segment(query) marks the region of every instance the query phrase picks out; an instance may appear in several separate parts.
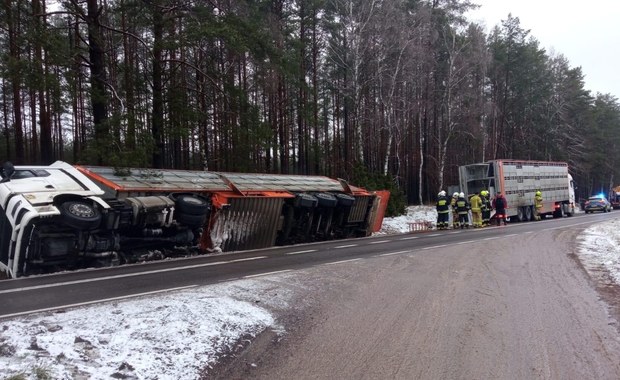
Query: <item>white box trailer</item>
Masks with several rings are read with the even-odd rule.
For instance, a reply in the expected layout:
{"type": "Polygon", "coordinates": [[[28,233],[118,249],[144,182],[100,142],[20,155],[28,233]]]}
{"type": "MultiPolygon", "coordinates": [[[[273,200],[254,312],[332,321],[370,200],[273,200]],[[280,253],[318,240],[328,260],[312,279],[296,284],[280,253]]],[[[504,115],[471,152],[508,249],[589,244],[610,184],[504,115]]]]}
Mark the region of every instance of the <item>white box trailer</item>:
{"type": "Polygon", "coordinates": [[[505,195],[508,205],[507,216],[518,221],[528,221],[533,219],[534,200],[536,191],[542,191],[543,206],[540,211],[542,218],[549,214],[555,217],[572,216],[575,211],[575,195],[573,179],[568,170],[568,165],[563,162],[529,161],[519,160],[499,159],[459,167],[459,176],[461,191],[470,195],[486,189],[490,192],[491,200],[500,190],[505,195]]]}

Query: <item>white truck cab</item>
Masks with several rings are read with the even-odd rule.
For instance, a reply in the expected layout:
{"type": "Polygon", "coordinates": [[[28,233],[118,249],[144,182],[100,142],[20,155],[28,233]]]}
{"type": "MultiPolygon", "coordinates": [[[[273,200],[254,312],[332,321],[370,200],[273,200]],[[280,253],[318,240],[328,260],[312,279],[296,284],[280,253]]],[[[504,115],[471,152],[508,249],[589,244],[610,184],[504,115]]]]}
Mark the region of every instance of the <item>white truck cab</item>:
{"type": "Polygon", "coordinates": [[[10,277],[14,277],[23,270],[24,260],[37,254],[46,253],[50,256],[67,251],[75,241],[64,239],[65,249],[54,244],[46,245],[46,236],[63,230],[59,219],[64,215],[64,219],[73,218],[73,225],[82,223],[91,225],[100,220],[100,214],[95,206],[105,208],[109,207],[100,197],[104,192],[93,182],[73,167],[63,162],[57,162],[49,166],[23,166],[16,169],[9,164],[4,167],[0,184],[0,270],[10,277]],[[34,230],[47,231],[38,234],[34,230]],[[35,236],[40,240],[32,241],[35,236]]]}
{"type": "Polygon", "coordinates": [[[5,165],[0,183],[0,278],[12,278],[25,275],[52,272],[56,270],[115,265],[124,253],[148,256],[166,249],[181,247],[184,251],[197,246],[198,231],[204,223],[207,215],[208,207],[206,200],[191,196],[180,197],[177,201],[168,196],[138,196],[119,199],[112,197],[104,198],[105,191],[75,167],[63,162],[57,162],[49,166],[22,166],[15,168],[11,165],[5,165]],[[180,202],[187,210],[191,204],[191,218],[179,213],[179,220],[174,220],[174,209],[180,202]]]}

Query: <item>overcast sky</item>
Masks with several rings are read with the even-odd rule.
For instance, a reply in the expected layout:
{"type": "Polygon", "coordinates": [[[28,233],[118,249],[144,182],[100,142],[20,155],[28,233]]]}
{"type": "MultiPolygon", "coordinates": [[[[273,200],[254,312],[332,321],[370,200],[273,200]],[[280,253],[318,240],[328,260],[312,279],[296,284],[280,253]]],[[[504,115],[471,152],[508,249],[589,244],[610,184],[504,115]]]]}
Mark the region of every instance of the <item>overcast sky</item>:
{"type": "Polygon", "coordinates": [[[482,5],[479,9],[469,14],[469,20],[487,25],[487,32],[495,25],[506,19],[509,13],[519,18],[522,29],[530,29],[530,35],[536,38],[547,51],[564,55],[570,62],[571,67],[582,67],[582,71],[585,76],[585,88],[594,95],[598,92],[611,94],[620,99],[620,28],[617,23],[620,16],[620,0],[599,0],[587,1],[565,0],[473,0],[473,2],[482,5]]]}

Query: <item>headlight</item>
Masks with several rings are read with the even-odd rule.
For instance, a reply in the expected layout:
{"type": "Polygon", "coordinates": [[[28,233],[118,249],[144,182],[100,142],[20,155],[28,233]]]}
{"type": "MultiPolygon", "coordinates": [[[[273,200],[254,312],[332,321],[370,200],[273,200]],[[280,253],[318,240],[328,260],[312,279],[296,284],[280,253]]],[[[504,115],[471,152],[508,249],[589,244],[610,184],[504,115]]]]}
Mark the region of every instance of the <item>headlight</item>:
{"type": "Polygon", "coordinates": [[[50,214],[57,214],[59,213],[57,209],[54,205],[50,204],[51,205],[38,206],[34,207],[37,212],[41,215],[50,214]]]}

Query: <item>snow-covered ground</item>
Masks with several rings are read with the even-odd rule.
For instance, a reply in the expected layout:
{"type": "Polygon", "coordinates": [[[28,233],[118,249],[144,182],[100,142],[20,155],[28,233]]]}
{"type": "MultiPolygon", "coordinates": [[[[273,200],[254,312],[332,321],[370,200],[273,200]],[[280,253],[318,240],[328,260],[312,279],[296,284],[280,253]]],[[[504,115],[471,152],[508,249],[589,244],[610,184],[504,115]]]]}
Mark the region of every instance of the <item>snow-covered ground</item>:
{"type": "MultiPolygon", "coordinates": [[[[172,291],[164,294],[66,310],[62,312],[48,312],[10,319],[0,320],[0,379],[108,379],[113,378],[136,379],[198,379],[222,353],[231,352],[242,339],[249,339],[268,328],[285,335],[284,327],[278,324],[277,315],[299,305],[299,299],[295,299],[295,290],[300,287],[298,281],[304,270],[280,275],[235,281],[223,284],[172,291]]],[[[580,241],[579,256],[587,269],[601,274],[601,270],[620,284],[620,220],[612,220],[587,228],[580,241]]],[[[432,207],[409,207],[407,216],[385,219],[381,234],[407,233],[409,221],[435,221],[437,215],[432,207]]]]}

